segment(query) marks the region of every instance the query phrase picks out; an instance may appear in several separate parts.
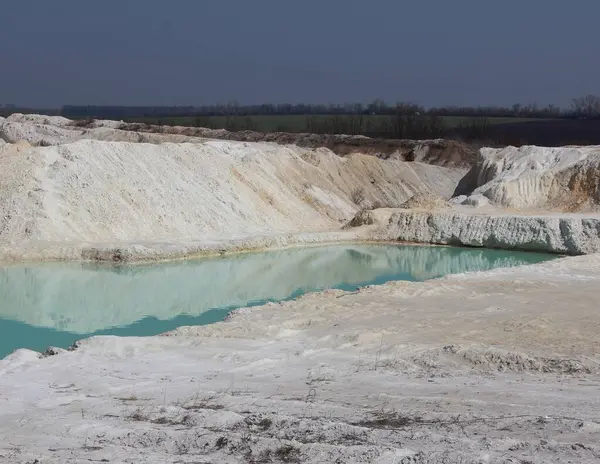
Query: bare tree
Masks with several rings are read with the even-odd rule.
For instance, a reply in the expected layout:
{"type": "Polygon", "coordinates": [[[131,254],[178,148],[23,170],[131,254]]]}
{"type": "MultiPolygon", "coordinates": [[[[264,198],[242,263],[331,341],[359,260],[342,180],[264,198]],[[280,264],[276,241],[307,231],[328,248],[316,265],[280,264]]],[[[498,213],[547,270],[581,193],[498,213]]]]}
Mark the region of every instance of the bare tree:
{"type": "Polygon", "coordinates": [[[384,109],[386,105],[384,101],[381,99],[375,99],[372,103],[368,105],[367,109],[368,109],[369,113],[374,114],[381,114],[382,110],[384,109]]]}
{"type": "Polygon", "coordinates": [[[600,97],[595,95],[590,94],[585,96],[580,97],[572,99],[572,106],[576,114],[582,116],[590,118],[600,115],[600,97]]]}

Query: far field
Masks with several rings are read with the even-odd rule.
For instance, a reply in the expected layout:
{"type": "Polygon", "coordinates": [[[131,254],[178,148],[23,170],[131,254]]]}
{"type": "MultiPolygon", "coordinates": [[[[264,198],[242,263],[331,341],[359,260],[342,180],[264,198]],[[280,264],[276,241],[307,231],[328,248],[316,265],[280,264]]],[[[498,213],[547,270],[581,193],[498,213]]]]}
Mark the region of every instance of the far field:
{"type": "Polygon", "coordinates": [[[568,119],[505,117],[422,116],[398,118],[384,115],[240,115],[232,116],[167,117],[161,118],[154,117],[126,118],[128,122],[164,125],[191,126],[234,131],[254,131],[266,133],[278,132],[299,133],[363,135],[376,138],[395,139],[428,139],[443,138],[493,146],[524,145],[556,146],[571,145],[600,145],[600,119],[568,119]]]}
{"type": "MultiPolygon", "coordinates": [[[[336,116],[330,115],[318,115],[314,116],[302,115],[240,115],[238,116],[209,116],[187,117],[165,117],[161,118],[153,117],[128,118],[127,122],[137,122],[149,124],[156,124],[186,126],[195,126],[199,125],[215,129],[226,128],[238,121],[241,126],[243,122],[252,126],[252,130],[263,132],[301,132],[307,130],[307,122],[310,118],[318,122],[329,122],[336,118],[345,121],[351,119],[358,120],[361,116],[351,115],[353,116],[343,115],[336,116]]],[[[482,121],[492,125],[541,121],[545,121],[550,119],[532,118],[502,117],[486,117],[440,116],[439,120],[446,128],[454,128],[471,124],[482,121]]],[[[367,115],[362,117],[365,125],[379,126],[391,117],[383,115],[367,115]]],[[[427,115],[420,119],[428,119],[427,115]]]]}

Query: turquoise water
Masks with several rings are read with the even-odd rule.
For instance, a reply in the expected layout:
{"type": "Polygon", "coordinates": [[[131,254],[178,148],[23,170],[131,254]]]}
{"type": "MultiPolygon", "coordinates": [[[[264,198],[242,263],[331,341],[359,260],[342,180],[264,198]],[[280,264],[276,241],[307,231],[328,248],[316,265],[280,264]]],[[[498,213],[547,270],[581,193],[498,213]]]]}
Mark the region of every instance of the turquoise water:
{"type": "Polygon", "coordinates": [[[245,254],[216,258],[144,265],[123,265],[76,263],[51,263],[0,268],[0,359],[18,348],[26,348],[42,351],[51,346],[67,348],[77,340],[93,335],[145,336],[158,334],[185,325],[201,325],[223,320],[232,309],[293,298],[307,292],[331,288],[353,290],[358,286],[383,283],[394,280],[420,281],[449,274],[534,263],[552,259],[555,255],[482,249],[383,245],[334,245],[245,254]]]}

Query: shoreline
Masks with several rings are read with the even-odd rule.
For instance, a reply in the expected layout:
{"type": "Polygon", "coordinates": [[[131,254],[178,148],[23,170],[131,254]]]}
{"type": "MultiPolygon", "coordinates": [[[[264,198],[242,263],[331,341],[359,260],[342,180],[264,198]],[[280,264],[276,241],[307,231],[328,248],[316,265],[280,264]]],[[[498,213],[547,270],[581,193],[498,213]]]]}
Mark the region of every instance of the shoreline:
{"type": "MultiPolygon", "coordinates": [[[[396,281],[423,282],[458,274],[467,274],[494,269],[506,269],[561,258],[557,255],[528,252],[511,253],[504,250],[488,250],[429,245],[376,242],[346,242],[326,245],[315,244],[305,247],[292,246],[265,252],[245,252],[212,258],[154,263],[100,263],[56,262],[43,265],[16,265],[4,268],[2,275],[6,307],[2,312],[2,317],[22,323],[36,329],[56,329],[71,334],[69,343],[50,337],[42,344],[36,341],[26,347],[42,353],[51,345],[65,349],[77,340],[110,333],[121,336],[155,336],[181,326],[206,324],[203,314],[218,312],[225,314],[241,308],[291,300],[309,293],[320,293],[330,289],[342,289],[350,293],[396,281]],[[162,325],[148,330],[127,330],[148,318],[162,325]],[[118,301],[106,296],[103,290],[109,288],[119,296],[118,301]],[[356,261],[356,255],[372,259],[363,270],[362,259],[356,261]],[[233,273],[232,281],[222,272],[228,269],[233,273]],[[165,296],[175,290],[174,297],[165,296]]],[[[12,350],[25,346],[14,340],[12,350]]],[[[5,350],[0,358],[9,355],[5,350]]]]}
{"type": "Polygon", "coordinates": [[[432,245],[498,249],[572,255],[600,252],[600,219],[599,215],[549,213],[545,214],[516,214],[505,211],[468,211],[455,209],[434,211],[397,209],[369,210],[373,224],[343,229],[313,232],[288,233],[220,239],[208,238],[199,240],[98,243],[55,243],[7,244],[0,246],[0,265],[42,262],[96,262],[140,264],[224,256],[241,253],[266,251],[305,246],[323,246],[348,243],[375,243],[423,246],[432,245]]]}

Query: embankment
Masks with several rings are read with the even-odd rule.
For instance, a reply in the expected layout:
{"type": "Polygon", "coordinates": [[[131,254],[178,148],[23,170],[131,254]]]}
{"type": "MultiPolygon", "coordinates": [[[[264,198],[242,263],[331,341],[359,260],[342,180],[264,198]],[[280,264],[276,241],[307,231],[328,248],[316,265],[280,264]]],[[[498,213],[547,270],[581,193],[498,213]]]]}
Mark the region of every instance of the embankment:
{"type": "Polygon", "coordinates": [[[8,142],[27,141],[31,144],[45,146],[62,144],[85,139],[145,143],[184,142],[197,143],[205,139],[249,142],[254,143],[275,143],[279,145],[293,145],[304,148],[326,148],[338,155],[345,156],[357,153],[376,156],[385,159],[392,158],[404,161],[414,161],[453,168],[468,169],[475,163],[476,151],[467,145],[457,141],[440,139],[426,140],[410,140],[378,139],[355,135],[294,133],[280,132],[266,133],[250,131],[229,131],[222,129],[217,130],[198,127],[164,126],[101,120],[81,121],[72,121],[63,117],[35,115],[14,114],[5,119],[0,119],[0,138],[8,142]]]}
{"type": "Polygon", "coordinates": [[[585,216],[573,214],[523,215],[507,213],[479,213],[456,211],[441,211],[437,212],[390,210],[386,217],[380,214],[376,225],[371,226],[370,238],[380,240],[396,240],[406,242],[461,246],[466,246],[548,252],[575,255],[600,252],[600,215],[592,216],[585,216]]]}
{"type": "Polygon", "coordinates": [[[46,147],[9,143],[0,148],[0,259],[78,259],[117,260],[169,258],[224,248],[260,248],[295,242],[335,241],[352,233],[339,230],[359,209],[377,204],[399,205],[418,192],[449,197],[465,170],[358,154],[341,157],[326,149],[310,149],[272,144],[205,140],[194,143],[140,143],[79,140],[46,147]],[[310,234],[302,238],[289,238],[299,234],[310,234]],[[315,233],[325,234],[316,239],[315,233]]]}
{"type": "MultiPolygon", "coordinates": [[[[197,127],[171,126],[162,126],[137,123],[123,123],[116,127],[122,130],[140,133],[156,133],[174,136],[203,137],[215,139],[254,142],[271,142],[283,145],[294,145],[307,148],[327,148],[341,156],[356,153],[368,154],[384,158],[394,157],[406,161],[417,161],[444,166],[453,167],[469,168],[474,164],[476,157],[476,150],[463,143],[453,140],[435,139],[427,140],[385,139],[372,138],[359,135],[297,133],[279,132],[266,133],[253,131],[229,131],[222,129],[212,129],[197,127]]],[[[89,124],[93,127],[93,122],[89,124]]]]}

